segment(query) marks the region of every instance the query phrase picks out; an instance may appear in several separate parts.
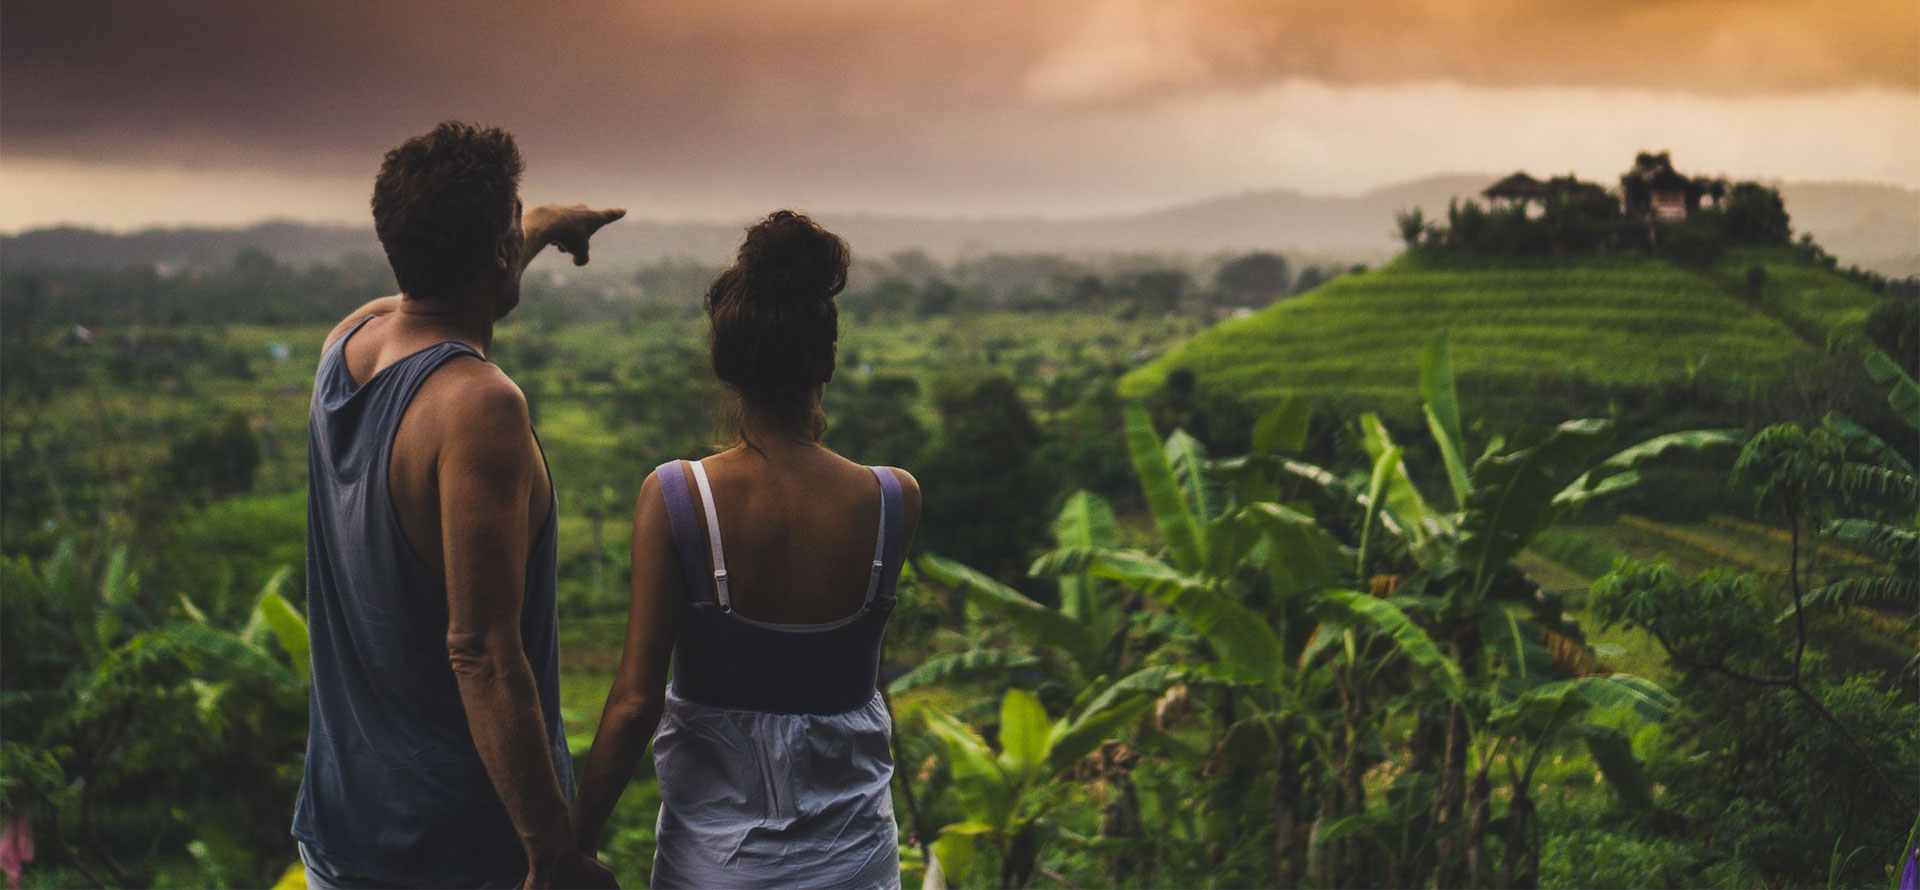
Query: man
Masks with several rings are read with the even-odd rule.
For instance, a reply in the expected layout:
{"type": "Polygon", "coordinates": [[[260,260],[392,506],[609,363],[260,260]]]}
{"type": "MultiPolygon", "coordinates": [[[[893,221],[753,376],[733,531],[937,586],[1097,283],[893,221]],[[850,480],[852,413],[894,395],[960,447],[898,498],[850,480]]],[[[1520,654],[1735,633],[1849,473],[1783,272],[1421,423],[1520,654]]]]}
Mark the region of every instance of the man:
{"type": "Polygon", "coordinates": [[[540,206],[522,216],[517,191],[523,163],[509,133],[448,121],[387,153],[371,201],[376,229],[402,292],[354,311],[326,338],[311,409],[307,579],[312,668],[308,754],[293,827],[313,887],[613,886],[609,872],[580,853],[567,820],[573,773],[559,714],[555,587],[556,501],[523,393],[487,358],[495,322],[516,306],[523,268],[550,242],[585,264],[589,236],[625,211],[540,206]]]}

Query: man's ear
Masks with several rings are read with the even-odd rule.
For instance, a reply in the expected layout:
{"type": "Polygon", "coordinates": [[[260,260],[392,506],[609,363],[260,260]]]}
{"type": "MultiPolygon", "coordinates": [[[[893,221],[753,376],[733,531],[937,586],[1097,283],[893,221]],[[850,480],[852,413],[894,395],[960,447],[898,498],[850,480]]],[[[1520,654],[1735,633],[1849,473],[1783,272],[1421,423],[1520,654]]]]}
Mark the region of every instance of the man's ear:
{"type": "Polygon", "coordinates": [[[510,233],[502,237],[496,241],[494,252],[494,261],[501,272],[510,273],[514,268],[518,260],[519,249],[510,233]]]}

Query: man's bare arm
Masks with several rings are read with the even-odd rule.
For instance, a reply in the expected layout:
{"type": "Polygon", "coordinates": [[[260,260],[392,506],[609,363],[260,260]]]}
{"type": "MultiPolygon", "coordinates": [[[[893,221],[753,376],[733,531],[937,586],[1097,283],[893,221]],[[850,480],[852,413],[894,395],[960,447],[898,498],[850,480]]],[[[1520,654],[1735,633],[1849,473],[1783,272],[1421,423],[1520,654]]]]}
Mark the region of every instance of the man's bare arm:
{"type": "Polygon", "coordinates": [[[538,466],[529,442],[529,414],[523,395],[495,367],[457,361],[446,384],[461,387],[458,412],[444,430],[437,464],[449,615],[447,646],[474,742],[496,790],[524,844],[530,865],[529,885],[540,886],[556,880],[575,886],[611,883],[585,869],[568,820],[566,799],[557,777],[532,672],[519,636],[526,562],[530,542],[529,511],[538,466]]]}
{"type": "Polygon", "coordinates": [[[523,271],[546,246],[553,245],[559,250],[572,256],[576,266],[587,265],[589,238],[602,227],[625,216],[624,208],[595,209],[582,205],[543,205],[526,210],[522,217],[522,245],[519,267],[523,271]]]}
{"type": "MultiPolygon", "coordinates": [[[[608,696],[580,782],[572,817],[574,830],[583,851],[592,856],[608,820],[646,750],[662,717],[669,662],[680,616],[681,576],[671,543],[671,533],[657,476],[649,475],[640,490],[632,531],[632,565],[631,598],[622,660],[608,696]]],[[[683,472],[677,463],[668,472],[683,472]]]]}

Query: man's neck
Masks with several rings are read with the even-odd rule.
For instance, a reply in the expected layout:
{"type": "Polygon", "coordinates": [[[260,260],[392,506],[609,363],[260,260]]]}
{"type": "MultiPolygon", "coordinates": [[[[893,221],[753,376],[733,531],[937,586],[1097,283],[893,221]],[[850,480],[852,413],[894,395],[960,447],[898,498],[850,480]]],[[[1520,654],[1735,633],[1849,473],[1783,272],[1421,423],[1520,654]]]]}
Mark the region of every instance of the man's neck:
{"type": "Polygon", "coordinates": [[[489,355],[494,328],[494,313],[492,301],[479,298],[476,293],[465,298],[446,299],[403,297],[395,320],[406,329],[429,332],[443,339],[458,340],[474,347],[484,356],[489,355]]]}

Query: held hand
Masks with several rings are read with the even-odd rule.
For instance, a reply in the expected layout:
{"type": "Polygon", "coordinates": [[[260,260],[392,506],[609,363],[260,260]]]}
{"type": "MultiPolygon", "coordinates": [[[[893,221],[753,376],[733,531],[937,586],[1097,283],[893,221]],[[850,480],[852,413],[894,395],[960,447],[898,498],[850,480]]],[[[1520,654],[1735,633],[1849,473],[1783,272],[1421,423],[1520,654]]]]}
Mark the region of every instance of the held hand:
{"type": "Polygon", "coordinates": [[[603,226],[624,216],[625,208],[595,209],[582,205],[543,205],[526,211],[523,215],[522,228],[525,237],[523,267],[548,244],[553,244],[561,252],[573,256],[576,267],[588,263],[588,247],[591,236],[603,226]]]}
{"type": "Polygon", "coordinates": [[[595,890],[618,887],[612,873],[594,858],[578,852],[572,852],[548,863],[536,862],[530,870],[523,886],[527,890],[545,890],[550,887],[559,890],[595,890]]]}

